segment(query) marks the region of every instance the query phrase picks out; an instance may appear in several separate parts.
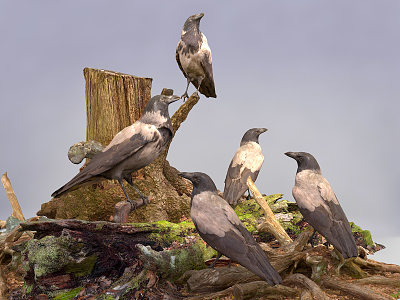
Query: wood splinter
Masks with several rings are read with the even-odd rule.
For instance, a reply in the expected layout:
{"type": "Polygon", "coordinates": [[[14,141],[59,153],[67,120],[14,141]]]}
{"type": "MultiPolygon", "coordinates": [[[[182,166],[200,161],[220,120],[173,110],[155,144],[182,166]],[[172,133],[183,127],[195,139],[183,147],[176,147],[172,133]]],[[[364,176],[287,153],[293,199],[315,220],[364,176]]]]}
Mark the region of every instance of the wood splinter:
{"type": "Polygon", "coordinates": [[[1,182],[2,180],[2,182],[8,198],[11,204],[13,211],[11,215],[12,216],[20,220],[20,221],[24,221],[25,219],[18,201],[16,196],[11,185],[11,183],[7,175],[6,171],[2,176],[1,182]]]}
{"type": "Polygon", "coordinates": [[[266,231],[274,235],[278,241],[282,245],[292,243],[293,241],[286,232],[277,220],[271,209],[264,199],[252,180],[250,176],[247,180],[247,185],[254,196],[255,199],[260,206],[264,212],[265,216],[265,221],[261,224],[257,226],[257,230],[262,231],[266,231]]]}

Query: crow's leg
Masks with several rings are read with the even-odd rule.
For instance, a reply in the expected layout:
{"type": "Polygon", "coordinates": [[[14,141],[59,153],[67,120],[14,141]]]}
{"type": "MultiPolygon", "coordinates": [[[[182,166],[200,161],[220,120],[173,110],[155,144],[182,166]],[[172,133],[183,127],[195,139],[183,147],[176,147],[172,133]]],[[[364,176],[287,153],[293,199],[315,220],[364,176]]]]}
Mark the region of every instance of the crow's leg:
{"type": "Polygon", "coordinates": [[[123,180],[118,180],[119,183],[125,195],[126,199],[135,209],[136,211],[136,206],[137,206],[135,202],[130,199],[125,189],[123,184],[123,180]]]}
{"type": "Polygon", "coordinates": [[[189,85],[191,81],[191,80],[188,75],[187,80],[187,86],[185,92],[181,97],[182,98],[183,98],[184,103],[185,101],[189,96],[188,95],[188,91],[189,85]]]}
{"type": "Polygon", "coordinates": [[[202,82],[203,78],[204,77],[201,76],[197,77],[198,86],[196,90],[196,91],[197,96],[202,82]]]}
{"type": "Polygon", "coordinates": [[[231,265],[232,260],[231,259],[229,260],[228,269],[229,267],[230,269],[231,265]]]}
{"type": "Polygon", "coordinates": [[[213,263],[207,268],[214,268],[215,265],[218,260],[222,255],[223,254],[218,251],[217,254],[217,256],[213,263]]]}
{"type": "Polygon", "coordinates": [[[251,190],[247,189],[248,195],[246,198],[246,200],[249,200],[251,196],[250,195],[250,191],[251,190]]]}
{"type": "MultiPolygon", "coordinates": [[[[147,206],[150,202],[147,196],[143,195],[136,187],[133,183],[131,174],[127,174],[124,178],[128,183],[129,184],[134,188],[139,195],[139,196],[143,201],[144,205],[146,205],[147,206]]],[[[124,189],[124,187],[123,189],[128,200],[128,197],[124,189]]],[[[122,180],[120,183],[122,187],[123,187],[122,180]]],[[[136,210],[136,207],[135,208],[136,210]]]]}

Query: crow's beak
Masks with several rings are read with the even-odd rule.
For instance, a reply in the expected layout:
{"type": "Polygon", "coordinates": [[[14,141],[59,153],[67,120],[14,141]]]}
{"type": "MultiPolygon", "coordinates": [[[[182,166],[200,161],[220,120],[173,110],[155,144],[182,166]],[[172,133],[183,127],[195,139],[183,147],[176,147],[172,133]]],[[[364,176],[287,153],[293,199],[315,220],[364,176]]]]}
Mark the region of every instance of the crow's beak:
{"type": "Polygon", "coordinates": [[[285,154],[285,155],[294,159],[296,159],[297,155],[297,152],[287,152],[283,154],[285,154]]]}
{"type": "Polygon", "coordinates": [[[168,104],[170,104],[180,99],[180,97],[176,95],[171,95],[173,96],[169,96],[167,97],[165,102],[168,104]]]}
{"type": "Polygon", "coordinates": [[[204,13],[200,13],[200,14],[195,15],[195,19],[201,19],[204,15],[204,13]]]}
{"type": "Polygon", "coordinates": [[[192,173],[186,172],[182,172],[178,173],[178,176],[182,177],[190,181],[192,181],[192,173]]]}
{"type": "Polygon", "coordinates": [[[269,129],[265,128],[259,128],[258,133],[259,131],[259,135],[267,131],[269,129]]]}

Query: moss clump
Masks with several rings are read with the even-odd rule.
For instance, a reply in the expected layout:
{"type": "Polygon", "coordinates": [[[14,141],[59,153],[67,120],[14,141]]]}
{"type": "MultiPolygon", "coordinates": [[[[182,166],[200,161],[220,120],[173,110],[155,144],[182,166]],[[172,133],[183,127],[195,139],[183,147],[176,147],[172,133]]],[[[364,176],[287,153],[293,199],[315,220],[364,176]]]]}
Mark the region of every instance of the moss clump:
{"type": "Polygon", "coordinates": [[[24,262],[23,266],[26,271],[31,269],[34,271],[35,279],[42,276],[59,271],[63,271],[67,273],[71,273],[75,275],[75,277],[81,277],[90,274],[97,260],[96,254],[86,257],[87,253],[87,249],[84,249],[84,243],[78,242],[69,235],[62,235],[58,237],[47,236],[39,240],[32,239],[28,243],[25,249],[22,253],[28,259],[24,262]]]}
{"type": "Polygon", "coordinates": [[[364,230],[359,226],[353,223],[354,222],[349,222],[353,233],[357,233],[361,234],[363,238],[363,242],[364,242],[366,246],[373,246],[374,244],[370,231],[366,230],[364,230]]]}
{"type": "Polygon", "coordinates": [[[65,273],[73,273],[76,277],[80,277],[88,275],[92,272],[94,266],[97,260],[97,256],[96,254],[92,254],[92,255],[85,258],[81,261],[79,263],[75,262],[71,262],[67,263],[64,269],[65,273]]]}
{"type": "Polygon", "coordinates": [[[153,233],[150,234],[148,238],[156,240],[162,245],[169,245],[173,242],[176,241],[184,243],[184,237],[189,236],[187,235],[192,235],[193,230],[195,230],[194,224],[192,222],[184,221],[178,224],[165,221],[158,221],[150,224],[153,226],[153,233]]]}
{"type": "Polygon", "coordinates": [[[47,236],[39,240],[35,240],[33,239],[29,241],[26,248],[23,253],[23,254],[27,253],[28,257],[28,265],[24,264],[24,268],[27,272],[32,266],[35,274],[35,279],[46,274],[56,272],[62,268],[70,261],[68,249],[74,244],[74,240],[68,236],[61,236],[57,238],[51,236],[47,236]]]}
{"type": "Polygon", "coordinates": [[[58,294],[54,299],[55,300],[69,300],[75,298],[83,288],[84,287],[79,287],[74,289],[66,291],[66,292],[58,294]]]}

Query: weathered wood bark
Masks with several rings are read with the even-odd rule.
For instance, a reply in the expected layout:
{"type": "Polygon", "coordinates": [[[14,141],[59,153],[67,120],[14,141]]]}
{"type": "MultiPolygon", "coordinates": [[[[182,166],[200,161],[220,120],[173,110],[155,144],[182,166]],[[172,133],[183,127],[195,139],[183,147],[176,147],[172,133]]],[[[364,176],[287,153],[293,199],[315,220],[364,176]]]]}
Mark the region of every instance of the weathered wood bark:
{"type": "Polygon", "coordinates": [[[117,72],[89,68],[85,68],[83,71],[86,82],[85,95],[86,93],[87,119],[87,127],[86,135],[87,141],[94,140],[103,144],[107,145],[118,132],[138,120],[151,96],[151,91],[152,79],[139,77],[134,76],[117,72]]]}
{"type": "MultiPolygon", "coordinates": [[[[357,284],[349,283],[338,278],[333,278],[329,277],[322,280],[322,285],[327,288],[334,290],[342,291],[346,295],[351,295],[357,298],[355,299],[374,300],[383,300],[394,299],[386,295],[382,295],[376,292],[370,288],[363,286],[358,286],[357,284]]],[[[321,298],[316,298],[319,299],[321,298]]]]}
{"type": "Polygon", "coordinates": [[[11,204],[13,210],[11,216],[15,217],[22,221],[25,220],[20,206],[13,189],[11,185],[11,183],[8,177],[7,172],[2,175],[2,182],[8,198],[11,204]]]}
{"type": "Polygon", "coordinates": [[[326,295],[318,285],[313,281],[302,274],[298,273],[297,274],[293,274],[287,277],[283,280],[283,284],[286,285],[293,286],[291,285],[300,286],[306,288],[313,294],[314,299],[322,300],[326,300],[331,299],[330,297],[326,295]]]}
{"type": "MultiPolygon", "coordinates": [[[[142,78],[115,72],[85,68],[84,73],[86,81],[87,113],[87,139],[94,140],[106,145],[110,142],[114,135],[125,127],[130,125],[139,118],[150,97],[151,78],[142,78]]],[[[187,216],[191,213],[189,208],[191,188],[184,180],[177,175],[178,171],[170,166],[166,159],[169,149],[169,145],[164,151],[154,162],[142,169],[132,174],[135,186],[146,196],[152,196],[154,200],[148,205],[130,213],[128,222],[151,222],[159,220],[165,220],[175,222],[179,222],[183,215],[187,216]]],[[[104,181],[97,185],[82,188],[62,196],[42,205],[42,209],[36,214],[58,219],[81,219],[93,221],[104,220],[110,221],[114,213],[115,204],[125,199],[124,195],[118,183],[114,181],[104,181]]],[[[175,132],[177,130],[195,104],[199,101],[199,96],[194,94],[185,102],[171,118],[175,132]]],[[[136,191],[126,184],[126,189],[132,200],[139,197],[136,191]]]]}
{"type": "Polygon", "coordinates": [[[274,235],[277,239],[281,245],[289,244],[289,243],[293,242],[292,240],[277,220],[272,211],[268,205],[263,198],[261,194],[256,187],[250,176],[247,180],[247,184],[250,190],[254,196],[257,202],[263,210],[265,215],[265,221],[256,228],[260,231],[266,231],[274,235]]]}

